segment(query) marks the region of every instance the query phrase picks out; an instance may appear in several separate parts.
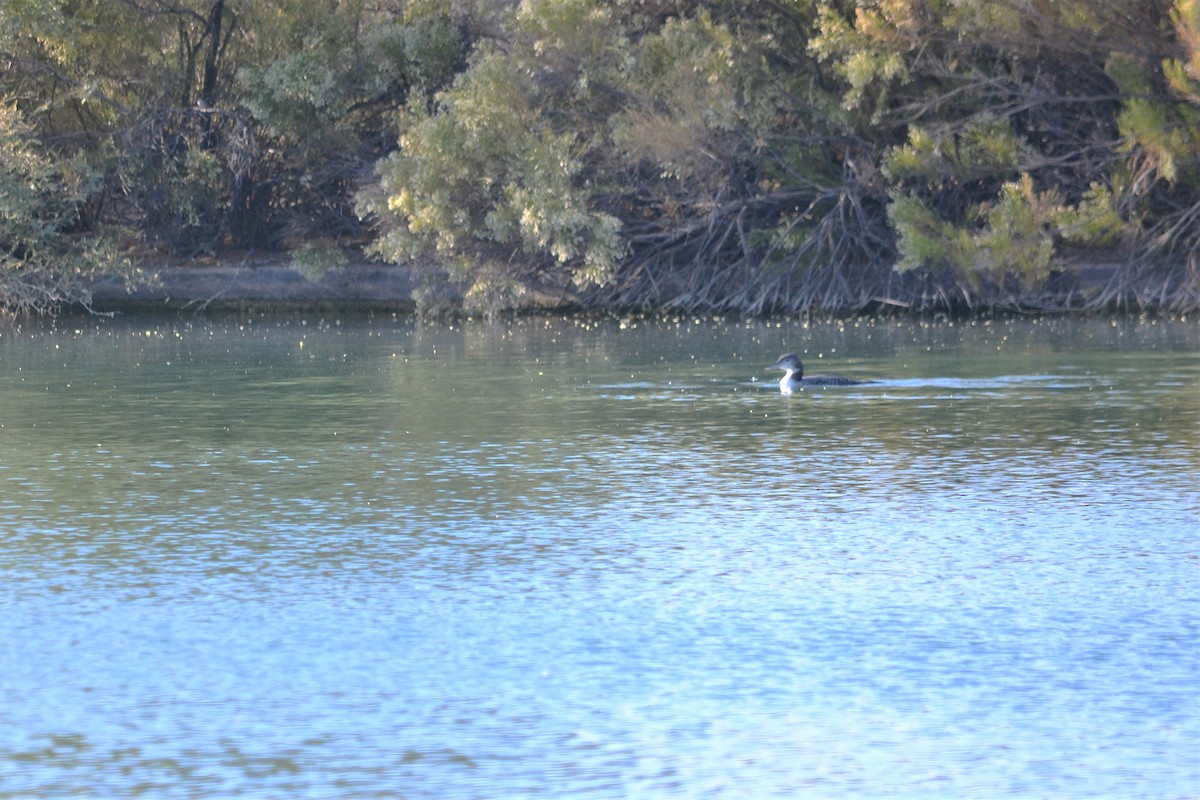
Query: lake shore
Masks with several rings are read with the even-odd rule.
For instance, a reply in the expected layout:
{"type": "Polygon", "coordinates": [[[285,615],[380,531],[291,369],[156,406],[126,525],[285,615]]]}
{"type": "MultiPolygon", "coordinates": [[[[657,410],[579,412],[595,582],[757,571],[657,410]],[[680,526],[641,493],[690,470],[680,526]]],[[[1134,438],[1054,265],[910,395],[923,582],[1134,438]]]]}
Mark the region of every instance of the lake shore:
{"type": "MultiPolygon", "coordinates": [[[[249,308],[283,310],[331,307],[382,310],[404,314],[417,313],[413,292],[419,285],[411,267],[377,262],[355,262],[321,271],[296,268],[287,259],[266,257],[259,259],[200,259],[145,268],[151,280],[131,288],[115,279],[99,280],[92,288],[92,300],[88,310],[100,314],[163,310],[224,310],[249,308]]],[[[1153,275],[1132,276],[1116,262],[1099,259],[1071,264],[1040,291],[1024,296],[980,298],[957,309],[951,297],[934,298],[927,290],[910,296],[903,290],[893,297],[887,292],[854,307],[820,309],[826,314],[920,313],[939,310],[966,313],[1010,312],[1049,313],[1107,311],[1123,312],[1188,311],[1187,303],[1179,304],[1179,282],[1153,275]]],[[[546,301],[545,312],[577,306],[546,301]]]]}
{"type": "Polygon", "coordinates": [[[353,263],[309,275],[284,262],[275,261],[247,262],[236,263],[224,261],[165,265],[145,270],[153,279],[147,284],[129,288],[116,281],[101,281],[92,288],[92,310],[101,313],[130,310],[150,310],[156,308],[196,309],[256,306],[354,305],[388,307],[407,313],[416,309],[412,294],[416,285],[411,270],[401,266],[378,263],[353,263]]]}

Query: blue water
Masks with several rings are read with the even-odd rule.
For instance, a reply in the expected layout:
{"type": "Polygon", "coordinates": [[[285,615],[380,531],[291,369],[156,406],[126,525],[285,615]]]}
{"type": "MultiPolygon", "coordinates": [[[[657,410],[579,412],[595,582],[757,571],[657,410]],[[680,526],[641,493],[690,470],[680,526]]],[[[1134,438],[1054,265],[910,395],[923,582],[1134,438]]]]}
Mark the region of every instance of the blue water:
{"type": "Polygon", "coordinates": [[[142,321],[3,333],[0,355],[0,797],[815,797],[1200,797],[1200,411],[1200,329],[1191,321],[838,325],[534,321],[431,328],[387,319],[342,321],[142,321]],[[788,348],[825,371],[879,379],[879,383],[781,398],[765,366],[788,348]]]}

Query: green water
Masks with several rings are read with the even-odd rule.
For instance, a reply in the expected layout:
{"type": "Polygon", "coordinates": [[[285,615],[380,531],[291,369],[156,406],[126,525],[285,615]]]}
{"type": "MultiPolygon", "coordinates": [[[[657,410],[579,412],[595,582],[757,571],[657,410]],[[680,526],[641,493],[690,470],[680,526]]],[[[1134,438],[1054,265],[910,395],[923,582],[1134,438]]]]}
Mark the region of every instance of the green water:
{"type": "Polygon", "coordinates": [[[1200,325],[1193,321],[865,322],[838,324],[536,320],[443,327],[390,319],[226,320],[176,317],[0,329],[0,797],[120,796],[187,797],[1193,797],[1200,789],[1200,480],[1200,325]],[[765,366],[792,349],[816,370],[878,381],[783,398],[765,366]]]}

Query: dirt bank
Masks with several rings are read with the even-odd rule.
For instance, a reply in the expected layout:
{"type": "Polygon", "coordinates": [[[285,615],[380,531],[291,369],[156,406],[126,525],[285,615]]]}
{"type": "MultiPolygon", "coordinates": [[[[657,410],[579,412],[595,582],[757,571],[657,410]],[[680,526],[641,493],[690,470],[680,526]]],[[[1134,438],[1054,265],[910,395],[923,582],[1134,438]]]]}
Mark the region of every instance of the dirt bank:
{"type": "MultiPolygon", "coordinates": [[[[130,291],[114,279],[93,285],[93,312],[172,309],[207,310],[265,307],[280,310],[330,306],[411,313],[417,308],[412,296],[417,284],[409,267],[375,263],[355,263],[328,270],[319,275],[307,275],[281,260],[252,261],[247,258],[239,262],[226,260],[195,260],[148,269],[153,281],[130,291]]],[[[1127,269],[1111,259],[1091,259],[1070,264],[1041,289],[1026,296],[956,297],[916,283],[892,295],[896,287],[881,292],[874,302],[856,305],[859,313],[877,307],[886,311],[957,308],[967,314],[991,309],[1052,312],[1111,310],[1159,310],[1185,312],[1200,307],[1200,286],[1182,270],[1127,269]]],[[[563,299],[546,297],[545,307],[552,308],[563,299]]]]}
{"type": "Polygon", "coordinates": [[[150,308],[157,306],[181,308],[194,308],[267,304],[301,305],[356,304],[390,306],[405,310],[413,309],[412,292],[415,285],[407,268],[378,264],[355,264],[328,270],[312,280],[289,266],[278,264],[198,264],[190,263],[147,270],[155,278],[151,284],[130,290],[115,282],[101,282],[93,287],[93,310],[101,312],[131,307],[150,308]]]}

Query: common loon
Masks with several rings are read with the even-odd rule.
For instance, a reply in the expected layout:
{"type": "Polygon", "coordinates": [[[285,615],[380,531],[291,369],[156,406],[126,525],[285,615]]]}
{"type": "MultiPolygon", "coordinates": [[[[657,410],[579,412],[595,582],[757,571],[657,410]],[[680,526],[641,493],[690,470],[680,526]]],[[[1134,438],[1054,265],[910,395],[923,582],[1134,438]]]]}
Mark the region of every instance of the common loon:
{"type": "Polygon", "coordinates": [[[799,357],[794,352],[782,356],[767,369],[775,369],[784,370],[785,374],[779,382],[781,393],[787,395],[808,387],[837,386],[846,386],[857,385],[865,383],[840,376],[826,375],[815,375],[805,378],[803,372],[803,365],[799,357]]]}

